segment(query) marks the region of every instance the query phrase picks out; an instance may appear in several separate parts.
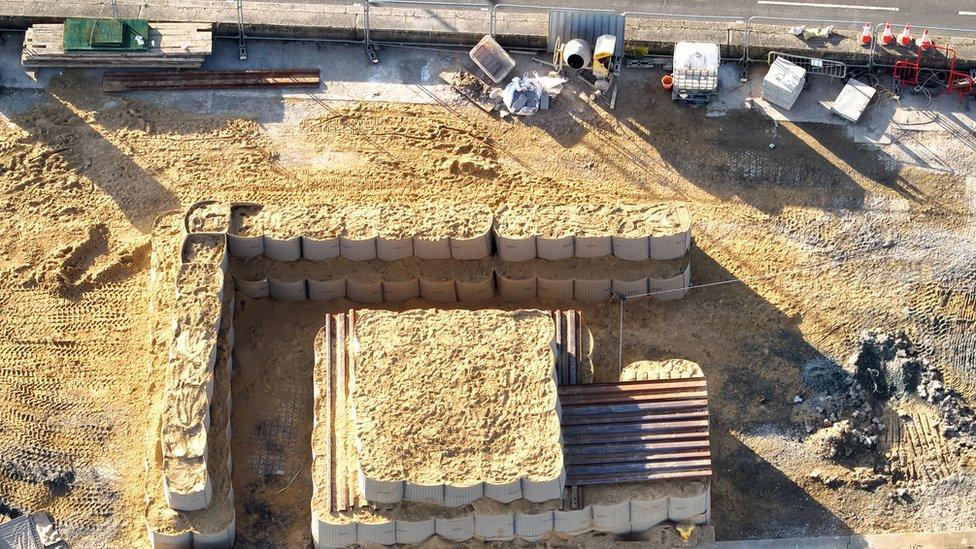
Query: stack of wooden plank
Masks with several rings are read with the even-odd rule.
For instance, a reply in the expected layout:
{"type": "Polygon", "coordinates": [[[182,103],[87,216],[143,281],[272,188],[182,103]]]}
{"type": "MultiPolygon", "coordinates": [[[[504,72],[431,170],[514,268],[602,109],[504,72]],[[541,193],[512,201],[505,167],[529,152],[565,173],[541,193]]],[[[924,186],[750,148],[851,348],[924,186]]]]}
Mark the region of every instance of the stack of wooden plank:
{"type": "Polygon", "coordinates": [[[22,53],[22,65],[26,67],[147,67],[200,68],[204,57],[212,52],[212,23],[150,23],[149,32],[150,42],[147,51],[134,52],[128,51],[64,51],[64,24],[44,24],[34,25],[27,30],[22,53]]]}

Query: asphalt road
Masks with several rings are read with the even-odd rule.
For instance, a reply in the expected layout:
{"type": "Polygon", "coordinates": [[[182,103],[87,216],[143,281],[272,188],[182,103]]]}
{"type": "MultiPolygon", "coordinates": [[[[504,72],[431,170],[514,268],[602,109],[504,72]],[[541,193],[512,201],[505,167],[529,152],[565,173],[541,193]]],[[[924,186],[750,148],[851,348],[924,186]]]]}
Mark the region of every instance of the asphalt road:
{"type": "MultiPolygon", "coordinates": [[[[752,16],[824,19],[878,23],[889,21],[896,25],[894,33],[900,32],[900,25],[908,23],[915,27],[929,26],[968,29],[976,29],[976,0],[721,0],[654,0],[650,1],[630,0],[504,0],[505,4],[535,5],[608,9],[623,12],[654,12],[658,13],[732,16],[746,19],[752,16]]],[[[495,0],[436,0],[443,3],[481,3],[495,0]]],[[[307,2],[318,2],[326,4],[349,3],[349,0],[293,0],[307,2]]],[[[261,0],[245,0],[251,2],[261,0]]]]}

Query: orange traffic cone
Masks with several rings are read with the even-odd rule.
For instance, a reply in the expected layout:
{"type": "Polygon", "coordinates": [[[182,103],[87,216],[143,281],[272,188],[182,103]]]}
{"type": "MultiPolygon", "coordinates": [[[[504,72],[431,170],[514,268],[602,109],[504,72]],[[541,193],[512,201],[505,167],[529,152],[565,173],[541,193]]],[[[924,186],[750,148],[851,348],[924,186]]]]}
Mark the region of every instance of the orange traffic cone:
{"type": "Polygon", "coordinates": [[[867,22],[864,26],[860,35],[860,43],[863,45],[870,45],[872,41],[872,32],[871,25],[867,22]]]}
{"type": "Polygon", "coordinates": [[[890,21],[885,24],[883,33],[880,40],[883,45],[887,46],[892,44],[895,40],[892,30],[890,21]]]}
{"type": "Polygon", "coordinates": [[[912,38],[910,32],[910,25],[906,25],[901,33],[898,35],[897,40],[898,44],[902,46],[910,46],[912,43],[912,38]]]}
{"type": "Polygon", "coordinates": [[[933,46],[933,42],[930,36],[929,30],[926,28],[923,32],[922,36],[917,40],[917,44],[921,49],[926,50],[933,46]]]}

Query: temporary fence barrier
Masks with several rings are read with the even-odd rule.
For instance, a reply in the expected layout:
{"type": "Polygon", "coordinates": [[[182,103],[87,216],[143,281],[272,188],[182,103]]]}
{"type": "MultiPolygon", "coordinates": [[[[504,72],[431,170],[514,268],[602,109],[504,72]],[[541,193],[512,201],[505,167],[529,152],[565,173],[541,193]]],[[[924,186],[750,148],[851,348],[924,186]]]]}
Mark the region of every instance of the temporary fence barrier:
{"type": "MultiPolygon", "coordinates": [[[[914,42],[908,48],[898,46],[896,42],[889,46],[885,46],[879,43],[878,37],[882,35],[885,23],[877,23],[874,30],[874,38],[871,45],[871,67],[894,67],[894,62],[886,63],[882,56],[889,59],[899,58],[906,60],[914,60],[917,56],[917,47],[914,42]]],[[[976,29],[955,28],[947,27],[932,27],[927,27],[930,32],[952,33],[952,38],[968,38],[976,41],[976,29]]],[[[933,38],[937,44],[945,37],[937,36],[933,38]]]]}
{"type": "Polygon", "coordinates": [[[731,24],[745,25],[743,17],[729,15],[709,14],[703,15],[697,14],[657,12],[635,11],[627,11],[620,14],[625,17],[630,28],[632,22],[642,19],[684,21],[698,21],[712,23],[718,23],[723,22],[729,24],[725,30],[726,38],[722,55],[722,60],[732,62],[744,62],[746,55],[746,50],[744,40],[745,28],[733,28],[731,24]],[[737,46],[742,50],[738,56],[731,56],[731,50],[737,46]],[[733,34],[739,34],[740,38],[737,42],[733,40],[733,34]]]}
{"type": "MultiPolygon", "coordinates": [[[[758,23],[770,23],[779,27],[806,25],[814,25],[822,27],[829,26],[842,26],[852,31],[851,39],[855,42],[864,25],[864,21],[837,20],[805,18],[753,16],[748,19],[744,45],[746,62],[767,63],[767,58],[755,58],[750,55],[754,40],[754,30],[758,23]]],[[[871,67],[873,54],[870,50],[864,62],[857,62],[861,49],[850,50],[848,66],[861,67],[871,67]]],[[[811,38],[810,41],[822,41],[827,44],[827,38],[811,38]]],[[[804,47],[799,49],[809,50],[808,43],[804,42],[804,47]]],[[[831,54],[836,55],[840,50],[832,50],[831,54]]],[[[857,48],[863,48],[859,44],[857,48]]],[[[777,49],[782,50],[779,46],[777,49]]]]}

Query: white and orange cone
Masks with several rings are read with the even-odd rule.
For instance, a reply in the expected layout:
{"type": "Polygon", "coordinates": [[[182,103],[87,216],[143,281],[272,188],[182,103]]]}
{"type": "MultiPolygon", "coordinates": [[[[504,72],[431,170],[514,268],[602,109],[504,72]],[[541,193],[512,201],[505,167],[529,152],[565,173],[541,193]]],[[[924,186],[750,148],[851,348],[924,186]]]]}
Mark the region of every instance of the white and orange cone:
{"type": "Polygon", "coordinates": [[[890,45],[895,42],[895,37],[893,34],[890,22],[886,22],[882,35],[880,39],[881,43],[886,46],[890,45]]]}
{"type": "Polygon", "coordinates": [[[929,30],[926,28],[923,32],[922,36],[917,40],[917,44],[921,49],[926,50],[933,46],[933,42],[930,36],[929,30]]]}
{"type": "Polygon", "coordinates": [[[871,44],[872,40],[872,31],[870,23],[866,23],[863,28],[859,38],[861,45],[867,46],[871,44]]]}
{"type": "Polygon", "coordinates": [[[912,43],[912,37],[910,33],[910,25],[905,25],[903,31],[898,35],[897,40],[898,44],[902,46],[910,46],[912,43]]]}

